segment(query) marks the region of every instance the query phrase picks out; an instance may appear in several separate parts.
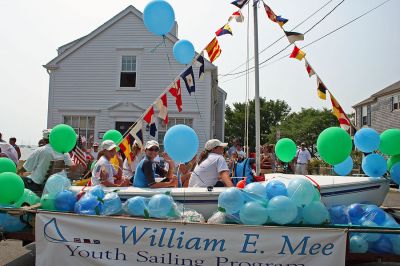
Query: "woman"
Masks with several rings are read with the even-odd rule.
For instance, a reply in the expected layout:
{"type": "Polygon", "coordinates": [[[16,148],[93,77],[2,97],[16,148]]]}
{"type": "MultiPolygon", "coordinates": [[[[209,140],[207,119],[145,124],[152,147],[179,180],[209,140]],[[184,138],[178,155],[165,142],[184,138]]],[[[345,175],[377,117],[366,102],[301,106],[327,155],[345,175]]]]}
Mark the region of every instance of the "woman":
{"type": "Polygon", "coordinates": [[[94,167],[92,172],[91,185],[93,186],[98,185],[102,185],[108,187],[114,187],[129,186],[129,179],[122,179],[122,160],[119,156],[118,159],[119,165],[118,172],[109,161],[116,155],[116,146],[112,140],[106,140],[101,143],[100,151],[98,155],[98,159],[94,167]]]}
{"type": "Polygon", "coordinates": [[[266,174],[276,172],[276,166],[277,162],[275,153],[274,152],[274,145],[272,144],[265,146],[263,150],[263,153],[261,161],[261,174],[266,174]]]}
{"type": "Polygon", "coordinates": [[[224,152],[224,148],[229,144],[223,143],[217,139],[210,139],[205,145],[205,149],[200,156],[199,162],[192,173],[189,182],[189,187],[197,187],[220,186],[233,187],[233,184],[229,175],[229,169],[225,160],[223,156],[224,152]]]}

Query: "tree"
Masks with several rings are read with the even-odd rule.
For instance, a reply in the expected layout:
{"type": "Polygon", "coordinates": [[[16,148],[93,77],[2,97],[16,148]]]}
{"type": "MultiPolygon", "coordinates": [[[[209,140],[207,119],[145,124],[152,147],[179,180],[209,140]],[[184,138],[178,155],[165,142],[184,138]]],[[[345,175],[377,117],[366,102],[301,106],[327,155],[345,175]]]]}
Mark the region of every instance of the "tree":
{"type": "Polygon", "coordinates": [[[285,118],[279,126],[275,126],[271,131],[268,138],[271,143],[276,143],[276,132],[279,128],[281,138],[289,138],[293,140],[296,144],[300,144],[301,142],[305,142],[307,146],[310,150],[311,155],[314,156],[316,149],[315,149],[318,136],[325,129],[329,127],[335,126],[339,126],[339,123],[336,117],[332,114],[331,110],[326,109],[320,110],[312,108],[303,108],[300,112],[296,112],[292,113],[285,118]]]}
{"type": "MultiPolygon", "coordinates": [[[[266,143],[268,139],[268,136],[271,132],[272,127],[276,126],[289,114],[291,109],[285,101],[279,100],[274,101],[272,100],[267,101],[265,98],[260,98],[260,116],[261,124],[260,122],[261,143],[266,143]]],[[[229,141],[238,137],[244,140],[245,134],[245,103],[234,103],[232,108],[228,105],[226,106],[225,117],[225,138],[229,141]]],[[[255,101],[253,100],[249,102],[249,147],[255,147],[255,101]]]]}

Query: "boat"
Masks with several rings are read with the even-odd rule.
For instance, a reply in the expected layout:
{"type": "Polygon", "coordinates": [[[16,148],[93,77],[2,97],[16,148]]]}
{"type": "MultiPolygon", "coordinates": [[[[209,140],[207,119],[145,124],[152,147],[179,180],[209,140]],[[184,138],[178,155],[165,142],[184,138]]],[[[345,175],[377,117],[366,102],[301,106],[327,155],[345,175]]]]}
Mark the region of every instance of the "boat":
{"type": "MultiPolygon", "coordinates": [[[[358,176],[328,176],[312,175],[308,176],[275,173],[264,175],[267,181],[272,179],[279,180],[286,184],[293,178],[305,178],[310,180],[320,191],[322,200],[327,207],[338,205],[349,205],[355,203],[364,203],[366,202],[380,206],[383,202],[390,187],[390,180],[385,178],[376,178],[372,179],[368,177],[358,176]]],[[[117,192],[123,202],[132,197],[137,196],[151,197],[156,194],[165,193],[169,192],[175,201],[184,205],[186,209],[192,209],[200,213],[207,219],[218,209],[218,195],[228,188],[220,187],[199,188],[195,187],[187,188],[161,188],[157,189],[129,187],[104,187],[105,192],[117,191],[117,192]]],[[[73,186],[69,189],[75,193],[90,190],[90,187],[77,186],[73,186]]]]}

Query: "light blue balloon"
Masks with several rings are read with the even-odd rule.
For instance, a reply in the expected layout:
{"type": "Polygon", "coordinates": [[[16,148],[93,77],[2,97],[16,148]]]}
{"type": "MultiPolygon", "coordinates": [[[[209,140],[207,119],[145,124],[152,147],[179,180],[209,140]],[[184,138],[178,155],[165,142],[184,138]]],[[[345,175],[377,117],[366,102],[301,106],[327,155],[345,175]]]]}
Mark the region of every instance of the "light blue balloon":
{"type": "Polygon", "coordinates": [[[353,161],[351,157],[349,156],[346,160],[341,163],[334,165],[333,169],[337,174],[342,176],[346,176],[351,173],[351,172],[353,168],[353,161]]]}
{"type": "Polygon", "coordinates": [[[354,136],[354,143],[357,148],[361,151],[365,153],[370,153],[378,149],[379,147],[380,141],[380,137],[378,133],[378,132],[371,128],[363,128],[356,132],[354,136]]]}
{"type": "Polygon", "coordinates": [[[296,204],[286,196],[276,196],[270,200],[267,207],[267,211],[270,218],[274,223],[282,225],[291,223],[292,222],[296,219],[298,212],[298,210],[296,204]]]}
{"type": "Polygon", "coordinates": [[[237,213],[241,209],[245,202],[243,192],[236,188],[228,188],[228,189],[219,194],[218,201],[218,206],[225,209],[226,213],[228,214],[232,214],[237,213]]]}
{"type": "Polygon", "coordinates": [[[287,196],[287,191],[286,187],[284,183],[278,180],[272,180],[268,182],[266,186],[266,191],[268,199],[270,199],[276,196],[287,196]]]}
{"type": "Polygon", "coordinates": [[[91,215],[97,215],[101,213],[102,212],[103,204],[98,199],[98,198],[90,194],[85,194],[75,205],[74,212],[78,214],[91,215]]]}
{"type": "Polygon", "coordinates": [[[105,195],[105,193],[103,187],[101,185],[97,185],[93,187],[92,187],[89,192],[92,195],[99,199],[103,199],[105,195]]]}
{"type": "Polygon", "coordinates": [[[164,137],[164,144],[165,150],[170,157],[176,162],[185,163],[191,161],[197,153],[199,145],[199,140],[197,135],[195,131],[190,127],[185,125],[180,124],[172,127],[167,131],[164,137]]]}
{"type": "Polygon", "coordinates": [[[179,63],[183,64],[187,64],[191,63],[195,55],[195,50],[193,45],[190,41],[186,40],[178,40],[180,41],[176,42],[173,48],[173,53],[175,58],[179,63]]]}
{"type": "Polygon", "coordinates": [[[366,253],[368,249],[368,242],[364,239],[361,237],[357,235],[350,237],[350,252],[353,253],[366,253]]]}
{"type": "Polygon", "coordinates": [[[391,169],[390,172],[391,178],[394,183],[395,181],[395,183],[400,185],[400,162],[395,164],[394,164],[391,169]]]}
{"type": "Polygon", "coordinates": [[[15,217],[10,215],[6,213],[0,213],[0,232],[15,232],[22,231],[26,226],[26,224],[21,221],[19,217],[15,217]]]}
{"type": "Polygon", "coordinates": [[[314,196],[314,187],[311,182],[305,179],[301,178],[295,178],[290,181],[287,188],[288,196],[297,206],[302,207],[309,204],[313,200],[314,196]]]}
{"type": "Polygon", "coordinates": [[[244,191],[251,193],[260,197],[263,199],[266,199],[266,189],[261,183],[257,182],[253,182],[245,186],[244,191]]]}
{"type": "Polygon", "coordinates": [[[147,4],[145,8],[143,13],[143,17],[144,23],[148,30],[156,35],[161,35],[159,36],[165,35],[170,32],[174,24],[175,20],[175,16],[174,11],[171,5],[167,2],[163,0],[153,0],[147,4]]]}
{"type": "Polygon", "coordinates": [[[57,210],[63,212],[68,212],[73,211],[77,200],[76,201],[76,196],[70,191],[66,190],[56,194],[55,201],[55,203],[54,204],[57,210]]]}
{"type": "Polygon", "coordinates": [[[329,212],[325,206],[322,202],[318,202],[314,201],[309,204],[303,208],[303,215],[304,223],[309,224],[313,224],[317,225],[329,222],[330,218],[329,212]]]}
{"type": "Polygon", "coordinates": [[[391,244],[392,242],[393,251],[396,255],[400,255],[400,235],[395,235],[390,238],[391,244]]]}
{"type": "Polygon", "coordinates": [[[386,173],[387,169],[387,165],[386,161],[383,156],[382,156],[378,154],[370,154],[362,159],[362,168],[365,174],[371,177],[380,177],[384,175],[386,173]]]}
{"type": "Polygon", "coordinates": [[[104,215],[113,215],[118,214],[121,212],[122,208],[122,203],[120,198],[116,192],[109,192],[111,193],[107,193],[103,199],[103,208],[101,214],[104,215]]]}
{"type": "Polygon", "coordinates": [[[303,208],[301,207],[297,207],[298,213],[297,211],[297,215],[295,219],[292,223],[293,224],[299,224],[303,223],[303,216],[302,211],[303,213],[303,208]]]}
{"type": "MultiPolygon", "coordinates": [[[[378,240],[381,236],[381,234],[379,233],[360,233],[360,237],[361,237],[365,240],[369,242],[374,242],[378,240]]],[[[360,224],[363,226],[368,227],[377,227],[377,224],[371,221],[364,221],[360,224]]]]}
{"type": "Polygon", "coordinates": [[[152,196],[148,204],[149,215],[152,217],[159,218],[166,218],[168,214],[171,210],[173,206],[173,201],[171,197],[167,195],[163,194],[159,194],[152,196]]]}
{"type": "Polygon", "coordinates": [[[58,193],[69,189],[71,185],[71,182],[64,174],[60,173],[56,173],[56,174],[51,175],[46,182],[45,186],[44,191],[47,191],[47,194],[55,196],[58,193]]]}
{"type": "Polygon", "coordinates": [[[266,223],[268,219],[268,215],[267,210],[263,205],[258,202],[248,202],[240,209],[239,214],[240,220],[243,224],[252,225],[262,225],[266,223]]]}
{"type": "Polygon", "coordinates": [[[127,211],[129,215],[135,216],[139,216],[144,217],[145,215],[145,210],[147,210],[147,207],[146,198],[141,196],[136,196],[127,200],[127,211]]]}

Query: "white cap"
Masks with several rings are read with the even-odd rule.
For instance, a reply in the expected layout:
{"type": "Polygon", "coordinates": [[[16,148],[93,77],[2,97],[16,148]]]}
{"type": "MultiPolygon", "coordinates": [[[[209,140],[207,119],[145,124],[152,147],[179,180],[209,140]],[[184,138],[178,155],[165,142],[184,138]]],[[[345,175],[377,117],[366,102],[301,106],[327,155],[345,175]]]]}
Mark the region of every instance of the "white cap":
{"type": "Polygon", "coordinates": [[[217,147],[227,147],[228,145],[228,143],[222,143],[220,140],[216,139],[212,139],[208,141],[207,141],[205,145],[205,150],[211,151],[213,149],[217,147]]]}
{"type": "Polygon", "coordinates": [[[150,140],[146,142],[145,148],[146,150],[152,147],[156,147],[159,148],[159,143],[157,141],[153,140],[150,140]]]}
{"type": "Polygon", "coordinates": [[[106,140],[102,142],[100,148],[100,150],[106,150],[110,151],[115,148],[117,147],[113,141],[111,140],[106,140]]]}
{"type": "Polygon", "coordinates": [[[50,136],[51,129],[45,129],[42,131],[43,139],[49,139],[49,134],[50,136]]]}

